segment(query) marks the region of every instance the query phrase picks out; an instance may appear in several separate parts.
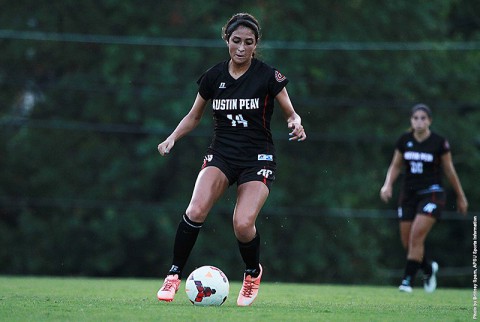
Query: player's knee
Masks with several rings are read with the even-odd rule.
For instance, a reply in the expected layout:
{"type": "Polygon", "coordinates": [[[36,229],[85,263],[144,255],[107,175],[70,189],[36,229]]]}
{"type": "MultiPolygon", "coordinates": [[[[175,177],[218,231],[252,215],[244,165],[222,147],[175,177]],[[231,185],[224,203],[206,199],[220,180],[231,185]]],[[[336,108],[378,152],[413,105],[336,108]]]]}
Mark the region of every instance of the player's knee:
{"type": "Polygon", "coordinates": [[[188,207],[186,211],[186,215],[187,215],[189,219],[195,222],[204,222],[207,216],[208,212],[208,210],[200,205],[191,203],[188,207]]]}
{"type": "Polygon", "coordinates": [[[254,238],[256,232],[254,224],[250,224],[246,223],[240,224],[236,223],[238,224],[234,224],[234,230],[236,238],[241,241],[249,241],[254,238]]]}

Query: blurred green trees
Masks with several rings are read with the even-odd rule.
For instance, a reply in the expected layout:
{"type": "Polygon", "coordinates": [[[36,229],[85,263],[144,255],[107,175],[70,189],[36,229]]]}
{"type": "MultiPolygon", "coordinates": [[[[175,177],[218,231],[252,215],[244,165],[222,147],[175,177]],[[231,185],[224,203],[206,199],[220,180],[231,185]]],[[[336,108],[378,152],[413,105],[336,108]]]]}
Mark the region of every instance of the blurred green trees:
{"type": "MultiPolygon", "coordinates": [[[[221,27],[234,12],[252,12],[263,25],[258,55],[291,79],[287,89],[310,137],[303,144],[288,142],[286,125],[280,113],[275,114],[274,132],[280,169],[267,205],[258,220],[264,246],[262,255],[271,280],[299,279],[307,282],[390,283],[391,272],[404,267],[394,214],[395,202],[385,206],[378,197],[397,137],[409,126],[409,108],[418,101],[430,105],[434,112],[433,129],[450,139],[455,164],[474,214],[479,212],[478,168],[480,164],[480,43],[479,4],[472,0],[431,1],[423,3],[404,1],[371,2],[361,1],[249,1],[237,2],[165,1],[64,1],[53,4],[40,0],[34,3],[9,3],[0,11],[0,206],[0,274],[162,276],[168,268],[175,229],[185,209],[211,133],[211,117],[207,113],[198,129],[177,143],[171,155],[162,159],[155,149],[190,109],[196,93],[196,79],[210,66],[229,57],[220,35],[221,27]]],[[[190,268],[209,263],[220,266],[229,274],[240,277],[243,269],[231,228],[231,213],[235,199],[233,187],[213,210],[189,262],[190,268]]],[[[431,252],[443,266],[464,267],[471,265],[471,220],[453,220],[455,207],[453,191],[449,191],[447,219],[436,226],[430,237],[431,252]]],[[[446,282],[452,285],[469,285],[469,276],[452,277],[446,282]]]]}

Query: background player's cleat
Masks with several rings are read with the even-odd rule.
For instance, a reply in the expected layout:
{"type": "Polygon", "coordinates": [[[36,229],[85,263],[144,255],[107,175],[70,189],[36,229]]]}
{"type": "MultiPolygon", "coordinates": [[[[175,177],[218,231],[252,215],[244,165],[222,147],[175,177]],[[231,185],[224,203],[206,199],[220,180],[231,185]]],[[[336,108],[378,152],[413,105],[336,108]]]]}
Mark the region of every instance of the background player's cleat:
{"type": "Polygon", "coordinates": [[[237,299],[237,306],[247,306],[251,305],[257,296],[260,283],[263,271],[262,267],[263,266],[259,265],[260,269],[260,274],[255,278],[250,275],[244,274],[243,284],[237,299]]]}
{"type": "Polygon", "coordinates": [[[180,283],[181,281],[178,276],[177,274],[173,275],[168,275],[165,279],[163,285],[159,291],[157,292],[157,296],[158,300],[163,301],[169,302],[173,301],[175,295],[179,288],[180,283]]]}
{"type": "Polygon", "coordinates": [[[401,292],[412,293],[413,290],[411,286],[409,281],[407,280],[403,280],[400,286],[399,285],[399,289],[401,292]]]}
{"type": "Polygon", "coordinates": [[[432,269],[432,273],[424,278],[424,289],[427,293],[431,293],[434,292],[437,286],[436,273],[438,272],[439,268],[439,266],[437,262],[433,261],[431,264],[432,269]]]}

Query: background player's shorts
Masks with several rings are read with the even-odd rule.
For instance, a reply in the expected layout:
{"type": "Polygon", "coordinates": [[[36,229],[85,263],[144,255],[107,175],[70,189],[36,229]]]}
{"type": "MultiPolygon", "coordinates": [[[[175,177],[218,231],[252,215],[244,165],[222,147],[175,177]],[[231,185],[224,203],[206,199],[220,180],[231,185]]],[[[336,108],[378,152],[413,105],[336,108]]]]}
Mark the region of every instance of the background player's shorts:
{"type": "Polygon", "coordinates": [[[247,166],[240,166],[236,165],[232,162],[228,162],[225,158],[221,157],[217,154],[207,154],[204,158],[202,169],[211,166],[217,167],[219,169],[226,175],[230,185],[237,183],[237,186],[250,181],[262,181],[267,187],[269,189],[275,179],[276,166],[275,162],[271,161],[259,160],[251,163],[247,166]]]}
{"type": "Polygon", "coordinates": [[[418,192],[403,193],[400,200],[400,205],[398,208],[398,218],[402,221],[413,221],[417,214],[425,215],[440,220],[442,210],[444,209],[446,196],[445,197],[445,192],[441,191],[439,192],[417,193],[418,192]]]}

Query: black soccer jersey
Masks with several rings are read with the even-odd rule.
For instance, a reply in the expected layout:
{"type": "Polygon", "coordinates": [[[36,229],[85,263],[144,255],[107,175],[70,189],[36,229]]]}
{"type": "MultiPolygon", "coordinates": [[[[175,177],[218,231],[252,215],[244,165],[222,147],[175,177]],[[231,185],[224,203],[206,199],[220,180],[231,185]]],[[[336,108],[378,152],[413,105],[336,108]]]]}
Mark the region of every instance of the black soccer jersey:
{"type": "Polygon", "coordinates": [[[252,59],[249,69],[238,79],[233,79],[228,70],[228,61],[221,62],[208,70],[198,79],[199,93],[205,100],[211,100],[214,123],[214,134],[210,149],[233,162],[246,165],[250,162],[258,160],[275,161],[275,151],[270,126],[271,119],[274,107],[274,97],[288,84],[288,79],[275,69],[256,59],[252,59]]]}
{"type": "Polygon", "coordinates": [[[441,156],[450,151],[449,143],[446,139],[437,134],[432,132],[428,138],[422,142],[418,142],[414,137],[412,131],[402,135],[397,142],[396,147],[402,154],[405,167],[404,189],[419,191],[427,189],[437,189],[441,190],[441,156]]]}

